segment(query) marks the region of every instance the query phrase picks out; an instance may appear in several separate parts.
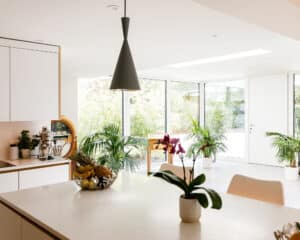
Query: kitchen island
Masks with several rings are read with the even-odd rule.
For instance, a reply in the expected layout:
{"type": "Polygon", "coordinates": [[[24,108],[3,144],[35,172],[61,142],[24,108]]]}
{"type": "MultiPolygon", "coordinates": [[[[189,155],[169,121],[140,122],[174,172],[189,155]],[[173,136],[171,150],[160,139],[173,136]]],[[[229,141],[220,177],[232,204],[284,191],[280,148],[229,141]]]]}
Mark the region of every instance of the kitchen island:
{"type": "Polygon", "coordinates": [[[176,188],[156,178],[121,173],[116,181],[109,189],[101,191],[80,191],[79,187],[72,181],[58,184],[23,190],[0,195],[0,232],[4,235],[6,240],[53,239],[94,240],[106,239],[113,240],[123,239],[128,240],[164,240],[218,240],[222,239],[265,240],[273,239],[273,230],[281,229],[284,224],[300,220],[300,210],[292,209],[226,194],[222,194],[224,204],[222,210],[203,209],[200,223],[192,224],[181,223],[178,213],[178,197],[180,193],[176,188]]]}

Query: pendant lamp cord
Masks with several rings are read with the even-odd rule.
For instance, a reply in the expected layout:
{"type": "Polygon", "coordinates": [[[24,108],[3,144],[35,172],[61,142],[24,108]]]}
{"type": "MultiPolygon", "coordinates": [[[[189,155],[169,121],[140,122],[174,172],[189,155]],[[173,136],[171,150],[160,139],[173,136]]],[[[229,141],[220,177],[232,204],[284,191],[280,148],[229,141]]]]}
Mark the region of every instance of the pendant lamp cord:
{"type": "Polygon", "coordinates": [[[127,9],[127,2],[128,1],[124,0],[124,17],[126,17],[127,9]]]}

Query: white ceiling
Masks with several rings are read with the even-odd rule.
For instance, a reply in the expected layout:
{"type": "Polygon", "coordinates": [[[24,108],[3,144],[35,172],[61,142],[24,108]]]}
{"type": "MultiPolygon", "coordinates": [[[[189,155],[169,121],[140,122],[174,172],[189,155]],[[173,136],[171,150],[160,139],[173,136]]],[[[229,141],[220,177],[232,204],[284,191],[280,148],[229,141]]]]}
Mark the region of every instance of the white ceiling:
{"type": "MultiPolygon", "coordinates": [[[[259,24],[254,21],[236,18],[234,13],[222,10],[224,3],[238,2],[233,0],[195,0],[199,2],[188,0],[128,0],[128,13],[131,19],[129,38],[137,69],[144,76],[163,79],[188,80],[208,80],[234,78],[240,78],[250,75],[261,74],[278,73],[300,69],[300,41],[300,30],[299,37],[286,34],[292,38],[285,37],[281,31],[272,32],[268,30],[266,26],[259,27],[250,23],[259,24]],[[271,50],[272,54],[223,62],[207,64],[179,69],[168,68],[167,65],[175,63],[245,51],[258,48],[271,50]],[[212,1],[215,5],[209,4],[212,1]]],[[[63,65],[64,73],[83,78],[94,77],[112,74],[122,41],[120,18],[122,14],[122,9],[114,10],[106,7],[107,4],[121,4],[119,0],[28,0],[24,1],[16,0],[0,0],[0,36],[17,38],[36,41],[41,40],[48,43],[61,44],[63,51],[63,65]]],[[[266,0],[257,0],[253,2],[271,2],[266,0]]],[[[296,5],[292,5],[292,9],[300,10],[296,5]]]]}

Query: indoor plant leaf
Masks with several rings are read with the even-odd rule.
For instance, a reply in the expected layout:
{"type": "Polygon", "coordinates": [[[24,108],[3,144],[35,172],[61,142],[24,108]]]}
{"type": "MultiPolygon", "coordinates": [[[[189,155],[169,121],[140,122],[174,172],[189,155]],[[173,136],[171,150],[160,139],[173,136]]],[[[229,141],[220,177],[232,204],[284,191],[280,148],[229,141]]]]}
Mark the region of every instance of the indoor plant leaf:
{"type": "Polygon", "coordinates": [[[191,198],[196,199],[197,199],[199,203],[203,208],[207,208],[209,204],[208,199],[206,195],[207,194],[201,193],[193,193],[192,195],[191,193],[191,198]]]}
{"type": "Polygon", "coordinates": [[[203,190],[210,196],[212,204],[211,208],[216,209],[221,209],[222,207],[222,200],[219,194],[215,191],[214,190],[201,187],[202,188],[198,188],[203,190]]]}

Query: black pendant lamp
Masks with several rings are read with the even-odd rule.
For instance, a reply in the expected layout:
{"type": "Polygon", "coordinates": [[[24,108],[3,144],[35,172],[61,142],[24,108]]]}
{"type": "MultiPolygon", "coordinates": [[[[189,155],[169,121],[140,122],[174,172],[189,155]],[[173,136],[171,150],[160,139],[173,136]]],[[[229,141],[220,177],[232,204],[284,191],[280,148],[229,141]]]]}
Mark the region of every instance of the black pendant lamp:
{"type": "Polygon", "coordinates": [[[140,90],[140,86],[137,75],[134,63],[127,38],[128,36],[129,23],[130,19],[126,16],[126,0],[124,0],[124,17],[121,18],[122,22],[122,26],[124,39],[123,42],[116,67],[114,72],[110,88],[112,90],[120,89],[118,90],[140,90]]]}

